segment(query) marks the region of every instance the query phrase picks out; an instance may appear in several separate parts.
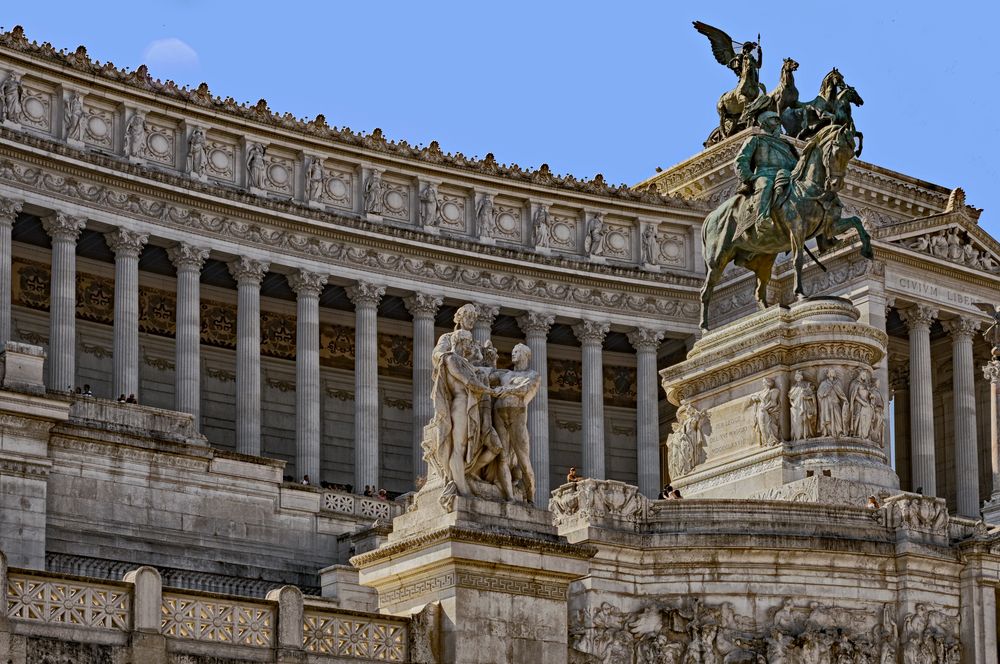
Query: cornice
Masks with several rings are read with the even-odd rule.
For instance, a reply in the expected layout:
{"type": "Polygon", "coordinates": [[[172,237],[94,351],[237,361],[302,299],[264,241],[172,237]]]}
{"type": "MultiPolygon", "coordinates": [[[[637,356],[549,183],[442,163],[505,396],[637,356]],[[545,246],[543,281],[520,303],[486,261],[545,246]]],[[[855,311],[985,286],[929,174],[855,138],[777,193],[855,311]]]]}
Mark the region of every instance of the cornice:
{"type": "Polygon", "coordinates": [[[399,249],[398,240],[420,243],[422,250],[452,254],[460,250],[464,259],[479,261],[482,268],[524,269],[523,275],[536,268],[565,275],[569,269],[584,279],[593,276],[595,286],[608,285],[601,277],[625,278],[655,286],[667,285],[693,289],[700,288],[702,278],[663,271],[659,273],[645,272],[636,267],[601,265],[566,256],[547,256],[512,248],[484,245],[473,240],[450,236],[430,236],[421,231],[388,223],[371,222],[355,213],[340,213],[316,210],[290,201],[262,198],[246,193],[235,187],[204,183],[162,171],[138,166],[117,158],[79,151],[55,141],[29,136],[0,127],[0,155],[63,171],[71,178],[87,178],[101,184],[135,192],[144,192],[175,203],[196,207],[202,212],[238,216],[242,219],[257,221],[288,230],[300,230],[303,223],[307,224],[310,233],[317,234],[321,231],[338,240],[357,240],[357,231],[366,233],[368,243],[381,242],[380,249],[399,249]],[[3,145],[4,139],[33,148],[35,154],[18,151],[17,146],[3,145]],[[53,155],[66,156],[82,163],[77,164],[55,159],[53,155]],[[93,166],[110,172],[86,170],[86,166],[93,166]],[[520,262],[521,266],[513,267],[512,260],[520,262]]]}
{"type": "Polygon", "coordinates": [[[335,145],[339,148],[359,148],[370,154],[405,160],[419,166],[441,171],[448,169],[486,177],[493,181],[592,196],[629,203],[639,203],[661,208],[699,209],[698,204],[655,192],[637,191],[625,184],[609,185],[600,173],[590,180],[582,180],[570,175],[554,175],[546,163],[534,170],[523,168],[516,164],[498,164],[491,153],[482,159],[468,157],[461,153],[444,153],[436,140],[426,147],[413,146],[404,140],[389,141],[378,128],[370,134],[356,132],[347,127],[330,127],[322,113],[311,120],[296,118],[289,113],[281,114],[271,110],[264,98],[253,104],[239,104],[231,97],[213,97],[206,83],[192,89],[152,78],[145,64],[132,71],[92,60],[83,45],[74,51],[56,50],[52,44],[29,41],[19,25],[10,31],[0,34],[0,52],[14,60],[31,62],[46,69],[49,74],[74,79],[75,85],[102,86],[139,100],[147,106],[156,105],[181,113],[198,116],[201,123],[211,117],[246,127],[256,125],[255,131],[263,130],[312,147],[335,145]]]}
{"type": "Polygon", "coordinates": [[[514,548],[548,554],[581,559],[588,559],[597,554],[597,548],[589,545],[570,544],[560,538],[545,539],[512,534],[494,530],[480,530],[448,526],[428,533],[416,535],[391,544],[385,545],[376,550],[352,557],[349,562],[355,567],[362,569],[392,558],[402,553],[432,546],[444,542],[460,542],[507,548],[514,548]]]}
{"type": "MultiPolygon", "coordinates": [[[[194,209],[185,189],[170,185],[196,185],[159,172],[147,180],[117,178],[116,171],[95,173],[40,151],[27,154],[0,141],[0,179],[21,190],[35,190],[43,195],[173,229],[193,232],[202,237],[222,238],[248,248],[254,246],[266,252],[342,265],[389,275],[400,274],[418,281],[430,282],[551,301],[563,300],[572,305],[693,322],[697,313],[696,290],[701,281],[693,277],[668,277],[683,284],[664,285],[664,275],[647,277],[641,284],[634,269],[589,267],[569,261],[522,260],[525,255],[513,250],[490,248],[484,253],[479,245],[461,240],[446,240],[440,245],[427,245],[427,238],[418,231],[375,224],[363,219],[310,210],[289,203],[269,202],[269,217],[262,211],[236,206],[242,194],[236,194],[232,200],[195,201],[194,209]],[[323,226],[309,221],[333,222],[323,226]]],[[[107,160],[113,166],[130,167],[115,160],[107,160]]]]}

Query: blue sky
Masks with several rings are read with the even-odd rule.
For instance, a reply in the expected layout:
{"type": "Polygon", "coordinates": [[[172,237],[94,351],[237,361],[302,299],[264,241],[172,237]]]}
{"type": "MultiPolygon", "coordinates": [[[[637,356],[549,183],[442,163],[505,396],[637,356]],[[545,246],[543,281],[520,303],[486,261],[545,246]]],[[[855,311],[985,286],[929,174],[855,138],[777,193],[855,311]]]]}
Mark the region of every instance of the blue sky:
{"type": "Polygon", "coordinates": [[[424,144],[437,139],[445,150],[480,156],[492,151],[499,161],[534,167],[547,162],[554,171],[588,177],[601,171],[609,181],[634,183],[697,152],[716,121],[717,96],[734,85],[735,77],[713,60],[707,40],[691,28],[692,19],[716,25],[740,40],[763,36],[765,85],[775,86],[782,58],[791,56],[801,64],[795,78],[803,97],[814,97],[822,75],[835,65],[866,100],[854,117],[866,137],[864,159],[947,187],[964,186],[969,203],[986,209],[980,223],[1000,237],[1000,59],[996,51],[1000,4],[995,2],[652,2],[465,2],[293,3],[174,0],[151,2],[60,2],[12,3],[0,11],[1,25],[23,24],[30,38],[70,49],[84,43],[92,57],[132,68],[146,61],[155,76],[193,85],[206,80],[215,94],[253,102],[264,96],[275,111],[310,117],[323,112],[330,123],[367,131],[380,126],[387,136],[424,144]]]}

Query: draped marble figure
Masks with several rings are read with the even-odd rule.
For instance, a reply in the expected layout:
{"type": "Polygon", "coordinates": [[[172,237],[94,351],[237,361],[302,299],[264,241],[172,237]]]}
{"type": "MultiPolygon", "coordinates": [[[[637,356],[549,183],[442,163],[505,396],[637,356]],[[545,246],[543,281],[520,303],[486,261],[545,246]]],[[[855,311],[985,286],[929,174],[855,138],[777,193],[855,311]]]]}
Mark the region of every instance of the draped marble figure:
{"type": "Polygon", "coordinates": [[[533,498],[535,478],[530,463],[530,444],[527,425],[527,406],[537,393],[541,380],[539,374],[528,368],[531,356],[530,350],[525,344],[517,344],[512,351],[512,369],[497,369],[497,352],[490,341],[478,343],[470,333],[479,315],[475,305],[466,304],[455,313],[455,331],[441,335],[432,354],[432,399],[435,414],[424,428],[422,447],[430,468],[445,485],[440,501],[447,506],[453,496],[474,496],[529,501],[533,498]]]}
{"type": "Polygon", "coordinates": [[[817,411],[816,395],[814,386],[804,375],[802,371],[796,371],[794,375],[794,383],[789,391],[791,440],[802,440],[814,437],[817,411]]]}
{"type": "Polygon", "coordinates": [[[835,437],[844,435],[845,431],[844,420],[844,414],[847,398],[837,380],[837,375],[835,369],[828,369],[817,391],[817,399],[819,407],[819,436],[835,437]]]}

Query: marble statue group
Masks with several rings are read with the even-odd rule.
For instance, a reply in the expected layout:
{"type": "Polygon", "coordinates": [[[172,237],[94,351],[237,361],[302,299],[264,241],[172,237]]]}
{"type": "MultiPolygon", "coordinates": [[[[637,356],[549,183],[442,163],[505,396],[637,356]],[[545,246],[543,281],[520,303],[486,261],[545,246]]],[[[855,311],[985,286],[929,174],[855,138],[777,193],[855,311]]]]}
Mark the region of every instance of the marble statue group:
{"type": "Polygon", "coordinates": [[[458,309],[454,317],[455,330],[441,336],[432,354],[432,398],[435,415],[425,428],[422,446],[430,471],[444,482],[443,502],[454,496],[498,497],[508,501],[532,501],[534,493],[534,476],[530,461],[527,410],[540,385],[540,375],[529,367],[532,351],[524,344],[515,345],[511,354],[511,369],[497,368],[498,352],[489,340],[479,343],[471,334],[479,312],[474,304],[466,304],[458,309]]]}

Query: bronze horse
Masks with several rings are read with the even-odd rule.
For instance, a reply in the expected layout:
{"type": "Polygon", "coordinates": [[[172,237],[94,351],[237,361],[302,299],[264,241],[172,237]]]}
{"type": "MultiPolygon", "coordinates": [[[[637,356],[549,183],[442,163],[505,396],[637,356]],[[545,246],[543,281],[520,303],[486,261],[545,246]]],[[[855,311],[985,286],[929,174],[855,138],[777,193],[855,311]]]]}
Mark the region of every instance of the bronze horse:
{"type": "Polygon", "coordinates": [[[708,272],[701,293],[701,327],[708,330],[708,306],[714,289],[727,265],[732,262],[752,270],[757,276],[756,298],[762,308],[768,306],[766,293],[774,262],[778,254],[791,251],[795,263],[794,292],[800,298],[805,296],[802,280],[806,242],[814,237],[821,252],[838,244],[837,234],[854,228],[862,243],[861,255],[872,258],[870,238],[858,216],[841,218],[842,206],[838,193],[843,187],[848,165],[855,153],[855,133],[852,124],[828,126],[820,130],[806,145],[794,169],[784,183],[775,182],[776,199],[772,207],[771,223],[761,226],[752,226],[737,237],[735,232],[741,218],[754,212],[747,203],[748,197],[738,194],[726,200],[706,218],[702,230],[703,253],[708,272]]]}

